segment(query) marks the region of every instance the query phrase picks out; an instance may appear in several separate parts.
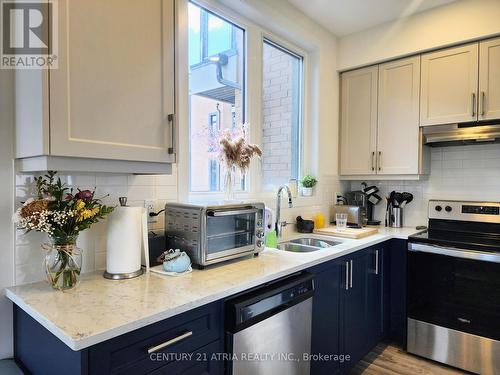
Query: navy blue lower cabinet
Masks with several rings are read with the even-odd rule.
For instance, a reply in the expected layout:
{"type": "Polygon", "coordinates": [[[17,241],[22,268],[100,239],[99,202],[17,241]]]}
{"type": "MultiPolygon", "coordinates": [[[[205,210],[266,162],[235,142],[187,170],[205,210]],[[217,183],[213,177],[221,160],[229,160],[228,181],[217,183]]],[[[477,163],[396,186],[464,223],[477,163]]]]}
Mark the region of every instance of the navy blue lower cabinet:
{"type": "Polygon", "coordinates": [[[370,331],[371,326],[369,284],[370,280],[369,273],[373,263],[370,249],[366,249],[352,254],[345,262],[343,269],[345,274],[343,306],[343,352],[350,357],[349,361],[345,363],[345,370],[349,369],[362,359],[367,352],[371,349],[371,344],[370,339],[372,335],[370,331]]]}
{"type": "Polygon", "coordinates": [[[315,274],[315,293],[313,301],[312,326],[312,338],[311,349],[312,353],[311,364],[311,375],[332,375],[339,372],[341,357],[339,342],[340,338],[340,321],[339,313],[341,296],[340,283],[340,277],[341,263],[333,261],[309,270],[315,274]]]}
{"type": "Polygon", "coordinates": [[[219,356],[223,351],[223,315],[222,301],[218,301],[100,343],[80,351],[73,351],[23,311],[15,307],[15,359],[28,373],[46,375],[64,375],[68,374],[93,375],[122,374],[126,375],[159,374],[177,375],[192,374],[223,375],[223,359],[219,356]]]}
{"type": "Polygon", "coordinates": [[[85,375],[89,374],[88,369],[88,350],[74,351],[56,337],[20,308],[14,305],[14,356],[17,363],[22,369],[24,373],[38,375],[85,375]]]}
{"type": "Polygon", "coordinates": [[[386,286],[388,296],[387,301],[388,308],[386,313],[388,317],[387,337],[391,340],[406,349],[406,329],[407,323],[406,300],[407,276],[407,240],[392,239],[390,245],[386,250],[388,250],[388,255],[385,260],[389,280],[386,286]]]}
{"type": "Polygon", "coordinates": [[[179,359],[148,373],[152,375],[169,375],[173,374],[186,375],[219,375],[223,374],[224,368],[224,364],[220,355],[223,351],[223,346],[222,341],[219,340],[197,350],[196,351],[183,356],[179,356],[179,359]]]}
{"type": "Polygon", "coordinates": [[[369,335],[367,344],[372,348],[376,346],[384,337],[384,320],[386,309],[384,291],[384,286],[387,281],[384,264],[385,254],[385,248],[383,243],[370,248],[369,253],[371,257],[371,264],[368,264],[368,307],[369,335]]]}
{"type": "Polygon", "coordinates": [[[343,293],[341,309],[341,319],[343,328],[341,341],[343,353],[349,356],[349,361],[345,361],[342,369],[345,373],[369,353],[384,337],[385,327],[384,323],[387,308],[386,303],[386,296],[384,292],[384,285],[387,281],[387,275],[385,271],[385,249],[387,242],[359,251],[343,259],[342,273],[345,277],[341,284],[343,293]]]}

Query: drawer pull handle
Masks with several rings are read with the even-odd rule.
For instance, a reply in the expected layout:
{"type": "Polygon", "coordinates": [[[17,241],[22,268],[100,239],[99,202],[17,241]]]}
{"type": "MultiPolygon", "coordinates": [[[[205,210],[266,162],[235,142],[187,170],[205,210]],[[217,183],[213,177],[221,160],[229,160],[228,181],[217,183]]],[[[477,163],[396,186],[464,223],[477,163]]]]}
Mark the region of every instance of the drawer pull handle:
{"type": "Polygon", "coordinates": [[[485,92],[481,92],[481,116],[484,116],[486,113],[485,105],[486,97],[485,92]]]}
{"type": "Polygon", "coordinates": [[[148,348],[148,354],[150,354],[158,351],[164,348],[174,344],[187,338],[193,335],[193,331],[189,331],[174,338],[162,343],[152,347],[148,348]]]}
{"type": "Polygon", "coordinates": [[[349,290],[349,263],[350,262],[346,261],[346,267],[345,284],[345,289],[348,290],[349,290]]]}
{"type": "Polygon", "coordinates": [[[349,286],[351,290],[353,287],[353,261],[351,258],[350,263],[350,283],[349,281],[350,286],[349,286]]]}
{"type": "Polygon", "coordinates": [[[472,117],[475,117],[476,115],[476,94],[474,93],[472,93],[472,117]]]}
{"type": "Polygon", "coordinates": [[[174,154],[176,153],[176,149],[175,144],[176,144],[175,135],[175,114],[168,114],[167,119],[171,126],[171,140],[170,138],[171,145],[172,146],[167,149],[168,154],[174,154]]]}

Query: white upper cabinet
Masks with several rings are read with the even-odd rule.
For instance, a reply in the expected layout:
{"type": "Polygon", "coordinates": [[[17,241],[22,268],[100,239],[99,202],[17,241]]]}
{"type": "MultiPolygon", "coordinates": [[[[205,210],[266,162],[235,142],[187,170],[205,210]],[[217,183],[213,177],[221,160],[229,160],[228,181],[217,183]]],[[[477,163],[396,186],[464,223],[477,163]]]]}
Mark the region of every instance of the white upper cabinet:
{"type": "Polygon", "coordinates": [[[418,56],[379,65],[378,108],[377,164],[377,175],[402,175],[419,173],[420,148],[419,135],[419,104],[420,82],[420,57],[418,56]]]}
{"type": "Polygon", "coordinates": [[[341,114],[340,173],[343,175],[364,175],[377,173],[375,170],[377,118],[377,91],[378,67],[376,66],[343,73],[341,77],[341,114]]]}
{"type": "Polygon", "coordinates": [[[422,55],[420,122],[421,126],[476,121],[477,117],[478,97],[477,91],[478,85],[478,43],[447,49],[422,55]]]}
{"type": "MultiPolygon", "coordinates": [[[[16,156],[23,159],[36,157],[51,161],[53,165],[61,164],[55,158],[68,161],[78,158],[104,160],[116,163],[126,161],[132,163],[125,170],[146,174],[152,170],[163,170],[161,164],[175,161],[174,133],[175,111],[175,37],[174,0],[58,0],[58,69],[34,72],[16,72],[16,91],[20,99],[16,105],[18,114],[32,113],[17,119],[16,156]],[[142,168],[144,162],[157,165],[142,168]],[[29,139],[26,134],[35,134],[29,139]]],[[[86,168],[83,164],[67,168],[79,167],[86,168]]],[[[26,164],[26,159],[18,162],[26,164]]],[[[98,170],[104,169],[96,164],[98,170]]]]}
{"type": "Polygon", "coordinates": [[[479,47],[480,52],[479,65],[480,66],[479,73],[479,120],[485,120],[500,119],[500,38],[480,42],[479,47]]]}
{"type": "Polygon", "coordinates": [[[172,130],[168,115],[174,113],[174,17],[173,0],[149,0],[144,2],[133,0],[59,0],[59,69],[50,72],[50,155],[161,162],[169,161],[168,148],[172,146],[172,130]]]}

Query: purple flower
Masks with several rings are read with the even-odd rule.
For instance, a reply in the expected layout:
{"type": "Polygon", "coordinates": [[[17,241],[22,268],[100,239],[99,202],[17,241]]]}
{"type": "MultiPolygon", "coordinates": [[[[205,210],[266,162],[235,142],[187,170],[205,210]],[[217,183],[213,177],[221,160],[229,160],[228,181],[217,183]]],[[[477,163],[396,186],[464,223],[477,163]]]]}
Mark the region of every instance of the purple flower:
{"type": "Polygon", "coordinates": [[[84,191],[79,191],[75,196],[76,199],[80,199],[84,201],[91,201],[93,198],[93,193],[89,190],[82,190],[84,191]]]}

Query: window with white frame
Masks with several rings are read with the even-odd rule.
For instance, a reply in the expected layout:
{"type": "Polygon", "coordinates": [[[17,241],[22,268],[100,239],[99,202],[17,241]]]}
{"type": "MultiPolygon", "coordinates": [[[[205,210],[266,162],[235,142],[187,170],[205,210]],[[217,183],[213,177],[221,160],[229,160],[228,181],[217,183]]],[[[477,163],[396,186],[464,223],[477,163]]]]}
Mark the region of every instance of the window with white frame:
{"type": "Polygon", "coordinates": [[[264,38],[263,44],[262,69],[263,73],[262,78],[263,114],[262,139],[263,156],[262,161],[262,189],[269,190],[286,183],[291,179],[298,179],[300,172],[302,113],[303,57],[272,41],[264,38]]]}
{"type": "MultiPolygon", "coordinates": [[[[258,139],[263,152],[260,167],[261,175],[253,185],[251,193],[274,190],[278,186],[286,183],[291,179],[298,179],[300,175],[302,146],[303,93],[304,81],[304,57],[284,42],[279,42],[273,37],[262,37],[262,30],[255,27],[245,29],[234,22],[234,17],[229,20],[223,15],[217,14],[193,2],[188,3],[189,30],[189,93],[190,115],[190,193],[209,193],[220,192],[223,188],[224,167],[218,160],[218,139],[223,131],[238,132],[245,121],[245,97],[262,97],[262,102],[248,102],[250,114],[261,113],[262,117],[259,121],[254,120],[245,130],[246,134],[258,139]],[[245,80],[261,83],[252,86],[252,90],[262,90],[246,94],[245,80]],[[245,42],[247,32],[255,33],[248,36],[254,41],[261,39],[262,43],[251,43],[247,52],[245,42]],[[246,78],[246,54],[253,57],[248,62],[262,66],[252,66],[246,78]],[[261,67],[262,83],[256,75],[261,67]]],[[[234,191],[248,191],[248,174],[236,176],[234,191]]]]}
{"type": "MultiPolygon", "coordinates": [[[[245,68],[245,46],[244,29],[192,2],[188,3],[189,45],[189,89],[190,125],[190,192],[215,192],[220,191],[223,184],[221,180],[221,169],[217,153],[220,134],[225,130],[234,131],[236,127],[244,122],[245,68]]],[[[235,190],[245,189],[245,176],[237,175],[235,181],[235,190]]]]}

